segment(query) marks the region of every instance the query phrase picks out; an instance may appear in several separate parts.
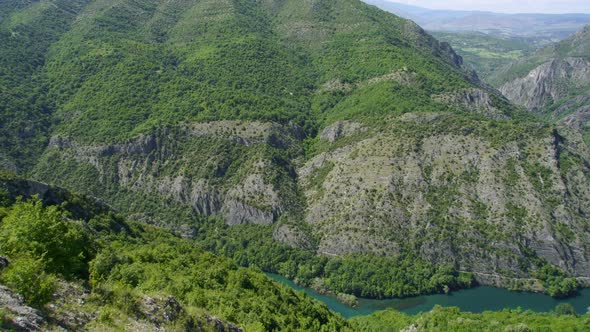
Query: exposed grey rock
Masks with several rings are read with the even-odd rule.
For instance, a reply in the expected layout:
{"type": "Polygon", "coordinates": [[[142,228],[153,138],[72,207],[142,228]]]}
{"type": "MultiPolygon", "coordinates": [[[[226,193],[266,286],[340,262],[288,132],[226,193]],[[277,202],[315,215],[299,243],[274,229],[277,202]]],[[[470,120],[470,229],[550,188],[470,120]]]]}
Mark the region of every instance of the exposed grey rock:
{"type": "Polygon", "coordinates": [[[553,59],[533,69],[525,76],[506,83],[500,87],[500,91],[509,99],[515,103],[524,106],[533,111],[538,112],[543,111],[545,107],[552,103],[568,96],[573,88],[587,85],[590,80],[590,63],[587,59],[570,57],[563,59],[553,59]]]}
{"type": "Polygon", "coordinates": [[[325,128],[320,136],[320,139],[325,140],[332,143],[338,139],[344,137],[350,136],[364,132],[368,129],[361,124],[356,122],[344,121],[338,121],[329,126],[325,128]]]}
{"type": "Polygon", "coordinates": [[[21,296],[12,292],[10,289],[4,286],[0,285],[0,308],[3,308],[8,314],[8,321],[4,323],[8,326],[0,326],[8,328],[8,330],[25,331],[37,331],[41,330],[46,321],[42,313],[38,310],[25,305],[21,296]]]}
{"type": "Polygon", "coordinates": [[[230,199],[225,201],[224,207],[222,211],[227,224],[232,225],[252,223],[257,224],[269,224],[273,223],[274,219],[272,212],[266,212],[248,204],[235,200],[230,199]]]}
{"type": "Polygon", "coordinates": [[[6,257],[0,256],[0,270],[1,270],[5,268],[9,265],[9,261],[6,257]]]}
{"type": "Polygon", "coordinates": [[[585,127],[589,126],[590,114],[590,95],[585,96],[579,96],[568,101],[559,107],[553,112],[556,116],[560,116],[561,114],[565,114],[574,110],[573,112],[562,119],[559,123],[574,129],[579,130],[585,127]]]}
{"type": "Polygon", "coordinates": [[[164,299],[158,299],[147,296],[143,298],[141,305],[141,309],[143,313],[147,318],[150,321],[158,326],[176,321],[177,320],[186,313],[181,305],[173,296],[169,296],[164,299]]]}
{"type": "Polygon", "coordinates": [[[243,332],[243,329],[237,326],[230,323],[225,322],[216,317],[207,317],[207,323],[213,325],[217,332],[243,332]]]}
{"type": "MultiPolygon", "coordinates": [[[[197,214],[223,217],[228,224],[255,223],[267,224],[272,223],[287,209],[281,195],[269,180],[268,171],[276,167],[271,160],[252,158],[250,164],[237,167],[247,166],[251,169],[238,181],[233,181],[231,185],[226,185],[228,181],[220,182],[235,158],[240,156],[229,156],[230,160],[224,160],[215,155],[209,155],[210,151],[189,151],[195,154],[203,153],[207,158],[205,164],[193,162],[184,149],[191,145],[182,146],[180,142],[195,140],[207,141],[212,140],[222,141],[228,148],[237,145],[253,149],[260,145],[269,146],[276,149],[289,149],[302,138],[301,130],[296,126],[291,124],[284,126],[273,123],[232,121],[216,121],[214,122],[188,124],[178,128],[165,128],[157,133],[141,136],[121,144],[93,146],[84,146],[59,136],[52,137],[49,146],[51,151],[59,151],[66,158],[70,158],[83,165],[90,165],[96,172],[101,182],[110,183],[114,181],[117,186],[136,192],[155,194],[192,207],[197,214]],[[197,175],[192,174],[196,168],[204,170],[197,175]],[[175,169],[185,169],[189,172],[170,171],[175,169]]],[[[148,215],[137,216],[143,220],[150,220],[148,215]]],[[[99,196],[102,192],[89,192],[99,196]]],[[[88,188],[79,188],[82,192],[88,188]]]]}
{"type": "MultiPolygon", "coordinates": [[[[360,252],[396,256],[408,242],[425,259],[432,262],[458,266],[463,270],[492,274],[526,277],[529,273],[520,265],[524,247],[530,248],[539,256],[576,276],[590,276],[590,254],[586,237],[581,235],[569,239],[559,232],[556,225],[566,225],[576,234],[584,234],[582,220],[588,220],[590,211],[584,201],[590,200],[588,181],[582,169],[564,175],[559,167],[559,155],[564,151],[576,151],[583,158],[590,158],[582,144],[568,135],[567,139],[547,131],[546,137],[525,139],[511,143],[493,144],[482,137],[468,134],[435,134],[416,141],[395,131],[383,132],[319,155],[306,162],[298,171],[307,199],[306,222],[311,225],[319,239],[318,254],[333,256],[360,252]],[[330,162],[333,166],[319,188],[309,185],[317,171],[330,162]],[[526,168],[534,164],[546,171],[548,178],[542,181],[534,178],[526,168]],[[449,199],[440,218],[444,218],[443,226],[433,218],[433,209],[444,199],[449,199]],[[520,226],[512,214],[515,207],[525,210],[525,218],[520,226]],[[514,173],[509,184],[507,171],[512,167],[514,173]],[[550,205],[546,196],[554,197],[550,205]]],[[[415,113],[402,116],[399,120],[434,127],[448,115],[415,113]]]]}
{"type": "Polygon", "coordinates": [[[280,242],[287,244],[293,247],[304,248],[311,248],[312,244],[310,240],[307,235],[298,228],[292,225],[287,225],[283,224],[276,228],[273,234],[273,239],[280,242]]]}
{"type": "Polygon", "coordinates": [[[474,112],[479,113],[491,118],[498,119],[507,119],[508,116],[495,106],[493,101],[489,93],[481,89],[476,88],[472,88],[450,93],[431,96],[433,99],[453,106],[457,106],[474,112]]]}

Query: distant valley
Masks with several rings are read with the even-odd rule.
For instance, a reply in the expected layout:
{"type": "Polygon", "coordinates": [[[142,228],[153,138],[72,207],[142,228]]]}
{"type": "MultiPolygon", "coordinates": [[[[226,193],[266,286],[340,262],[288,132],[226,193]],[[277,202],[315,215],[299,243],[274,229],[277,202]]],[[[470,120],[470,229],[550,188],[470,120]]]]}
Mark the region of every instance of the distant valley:
{"type": "Polygon", "coordinates": [[[411,19],[428,31],[465,32],[478,32],[499,37],[514,37],[525,38],[535,45],[542,45],[552,41],[557,41],[565,38],[590,23],[590,14],[506,14],[477,11],[443,10],[435,10],[398,3],[385,0],[363,0],[367,3],[405,18],[411,19]]]}

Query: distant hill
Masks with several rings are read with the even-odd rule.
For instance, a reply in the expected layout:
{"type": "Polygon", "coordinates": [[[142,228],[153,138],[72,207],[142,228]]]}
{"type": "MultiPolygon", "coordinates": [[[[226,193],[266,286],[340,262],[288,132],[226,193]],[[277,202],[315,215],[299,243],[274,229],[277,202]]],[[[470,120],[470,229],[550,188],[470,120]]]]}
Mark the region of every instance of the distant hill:
{"type": "Polygon", "coordinates": [[[413,20],[425,29],[433,31],[474,32],[480,32],[494,35],[532,38],[540,42],[546,42],[550,40],[562,39],[581,29],[585,25],[590,23],[590,14],[506,14],[489,12],[475,11],[435,10],[413,6],[382,0],[363,0],[367,3],[400,16],[413,20]]]}
{"type": "Polygon", "coordinates": [[[499,87],[503,94],[515,103],[526,107],[531,111],[585,133],[586,141],[590,143],[590,127],[587,123],[590,119],[590,25],[565,40],[548,46],[531,55],[507,65],[489,78],[490,82],[499,87]]]}
{"type": "Polygon", "coordinates": [[[465,64],[477,71],[478,76],[486,81],[496,72],[506,66],[521,58],[529,55],[538,50],[528,38],[520,37],[492,36],[481,32],[450,32],[438,31],[432,32],[433,36],[442,41],[449,43],[463,59],[465,64]]]}

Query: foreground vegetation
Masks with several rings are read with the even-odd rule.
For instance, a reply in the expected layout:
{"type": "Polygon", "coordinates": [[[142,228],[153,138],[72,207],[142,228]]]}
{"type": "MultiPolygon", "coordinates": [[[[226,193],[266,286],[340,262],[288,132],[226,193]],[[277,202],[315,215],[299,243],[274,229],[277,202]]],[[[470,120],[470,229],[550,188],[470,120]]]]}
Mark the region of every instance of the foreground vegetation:
{"type": "MultiPolygon", "coordinates": [[[[6,204],[6,198],[0,213],[0,254],[8,256],[11,264],[0,272],[0,282],[23,295],[29,305],[51,312],[46,304],[65,300],[53,297],[62,282],[88,287],[92,294],[87,297],[87,303],[77,309],[88,314],[98,311],[92,322],[87,322],[93,330],[122,328],[131,322],[146,320],[145,303],[151,298],[165,298],[171,295],[183,308],[175,319],[166,322],[168,329],[184,330],[205,322],[207,317],[214,315],[226,321],[241,325],[248,330],[339,330],[348,325],[344,320],[304,294],[295,292],[270,280],[258,270],[241,268],[230,260],[212,255],[190,241],[181,239],[164,230],[127,222],[112,213],[96,215],[87,220],[71,220],[71,213],[64,206],[45,206],[37,197],[30,200],[17,199],[13,204],[6,204]]],[[[80,326],[65,326],[75,329],[80,326]]]]}
{"type": "Polygon", "coordinates": [[[368,316],[361,316],[350,319],[355,329],[359,331],[379,331],[383,332],[404,330],[409,331],[507,331],[515,332],[534,331],[587,331],[590,327],[590,315],[577,316],[568,305],[557,306],[554,312],[546,313],[537,313],[529,311],[507,309],[495,312],[488,311],[478,314],[463,312],[454,307],[444,308],[436,305],[431,312],[411,316],[392,310],[381,311],[368,316]]]}

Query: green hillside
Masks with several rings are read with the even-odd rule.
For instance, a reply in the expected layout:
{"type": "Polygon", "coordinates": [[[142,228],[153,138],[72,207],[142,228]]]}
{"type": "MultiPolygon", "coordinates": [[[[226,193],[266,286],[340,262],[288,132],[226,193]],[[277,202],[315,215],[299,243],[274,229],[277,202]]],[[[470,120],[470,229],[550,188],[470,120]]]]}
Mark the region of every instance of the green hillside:
{"type": "MultiPolygon", "coordinates": [[[[44,310],[44,326],[53,329],[105,331],[127,329],[131,326],[139,330],[162,328],[171,331],[202,330],[208,331],[235,330],[237,324],[249,331],[269,331],[300,330],[335,331],[345,329],[349,324],[321,304],[301,293],[297,293],[270,280],[258,270],[241,268],[228,259],[215,256],[206,252],[193,242],[185,240],[166,230],[127,221],[104,206],[87,197],[48,187],[36,193],[34,188],[44,188],[44,185],[20,179],[8,174],[0,174],[0,255],[9,257],[8,267],[0,268],[0,283],[23,295],[27,304],[44,310]],[[25,194],[36,194],[31,198],[13,197],[25,194]]],[[[11,320],[22,312],[14,311],[12,302],[2,302],[0,309],[0,329],[20,326],[11,320]]]]}
{"type": "Polygon", "coordinates": [[[49,49],[69,28],[71,23],[84,5],[86,1],[59,1],[55,2],[45,1],[5,1],[0,4],[0,44],[4,46],[0,50],[0,166],[14,171],[32,166],[36,157],[40,155],[47,143],[48,128],[51,123],[52,112],[54,108],[54,101],[47,97],[48,88],[47,81],[42,77],[49,49]]]}
{"type": "MultiPolygon", "coordinates": [[[[0,32],[11,46],[0,51],[12,54],[0,57],[0,76],[3,81],[2,93],[10,97],[2,110],[3,137],[0,146],[3,167],[32,178],[99,198],[129,219],[181,233],[187,246],[198,244],[241,265],[296,278],[303,286],[319,285],[332,291],[377,298],[441,292],[481,284],[547,292],[556,297],[572,295],[590,273],[588,149],[578,135],[538,121],[525,111],[510,104],[500,93],[482,84],[446,43],[440,43],[413,23],[354,0],[255,0],[195,1],[115,0],[111,1],[5,1],[0,23],[0,32]]],[[[141,273],[135,286],[151,291],[150,275],[141,273]]],[[[144,250],[122,244],[131,261],[144,250]]],[[[105,280],[118,282],[121,275],[104,275],[105,280]]],[[[189,301],[193,298],[183,293],[173,293],[189,301]]]]}

